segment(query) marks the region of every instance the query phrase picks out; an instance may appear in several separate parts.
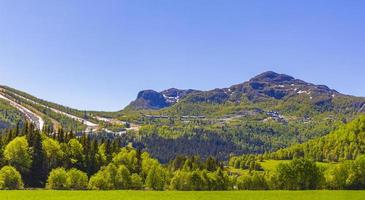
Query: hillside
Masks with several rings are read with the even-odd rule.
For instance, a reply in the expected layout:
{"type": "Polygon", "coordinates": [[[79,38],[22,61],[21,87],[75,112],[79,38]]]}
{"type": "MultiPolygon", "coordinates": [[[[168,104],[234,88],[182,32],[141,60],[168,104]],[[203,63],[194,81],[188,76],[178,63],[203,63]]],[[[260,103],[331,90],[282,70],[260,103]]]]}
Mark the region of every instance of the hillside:
{"type": "Polygon", "coordinates": [[[9,119],[8,127],[17,123],[18,121],[23,122],[26,120],[30,121],[35,124],[38,129],[48,128],[53,129],[57,129],[61,127],[66,130],[81,131],[89,129],[90,130],[95,129],[97,125],[95,119],[85,111],[81,111],[43,100],[18,90],[5,86],[0,86],[0,97],[2,100],[1,106],[6,106],[6,113],[10,110],[16,110],[17,116],[10,120],[9,119]]]}
{"type": "Polygon", "coordinates": [[[362,115],[351,122],[343,126],[327,135],[323,137],[311,140],[302,144],[294,145],[288,148],[283,149],[271,154],[270,157],[277,159],[292,159],[296,157],[303,157],[312,159],[318,161],[336,162],[346,160],[351,160],[355,158],[360,155],[365,154],[365,115],[362,115]]]}
{"type": "Polygon", "coordinates": [[[11,106],[9,102],[5,100],[0,98],[0,129],[9,128],[9,127],[13,127],[15,126],[17,122],[21,122],[24,120],[23,117],[22,113],[18,110],[15,107],[11,106]]]}
{"type": "Polygon", "coordinates": [[[300,80],[287,75],[270,72],[265,72],[243,83],[226,88],[207,91],[173,89],[177,95],[167,96],[165,91],[159,92],[150,90],[141,92],[136,100],[119,113],[119,119],[123,120],[132,121],[141,125],[139,140],[156,157],[167,160],[177,154],[197,154],[203,157],[214,155],[226,160],[228,154],[257,153],[270,152],[312,139],[324,136],[346,122],[350,121],[365,111],[365,98],[342,94],[324,85],[317,85],[300,80]],[[168,99],[176,99],[168,103],[168,99]]]}

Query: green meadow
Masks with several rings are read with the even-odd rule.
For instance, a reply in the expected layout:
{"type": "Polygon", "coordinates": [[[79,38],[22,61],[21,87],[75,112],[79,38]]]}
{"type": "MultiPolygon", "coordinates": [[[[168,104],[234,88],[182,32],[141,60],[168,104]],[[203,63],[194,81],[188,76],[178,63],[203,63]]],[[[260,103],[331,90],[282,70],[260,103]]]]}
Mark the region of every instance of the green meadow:
{"type": "Polygon", "coordinates": [[[154,191],[63,191],[41,190],[25,190],[21,191],[0,191],[0,199],[3,200],[117,200],[121,199],[126,200],[228,200],[232,199],[237,200],[304,200],[363,200],[365,195],[365,191],[229,191],[215,192],[211,191],[207,192],[187,192],[165,191],[160,192],[154,191]]]}

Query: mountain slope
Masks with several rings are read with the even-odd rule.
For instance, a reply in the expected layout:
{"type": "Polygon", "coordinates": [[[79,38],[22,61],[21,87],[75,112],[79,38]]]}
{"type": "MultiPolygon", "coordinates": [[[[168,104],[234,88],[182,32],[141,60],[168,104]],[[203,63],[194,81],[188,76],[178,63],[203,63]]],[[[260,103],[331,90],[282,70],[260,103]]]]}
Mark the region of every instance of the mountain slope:
{"type": "MultiPolygon", "coordinates": [[[[239,154],[271,152],[326,135],[343,124],[355,118],[362,113],[365,113],[365,98],[342,94],[326,86],[313,84],[286,75],[273,72],[265,72],[243,83],[224,88],[207,91],[195,91],[180,97],[177,101],[159,108],[146,106],[143,108],[133,109],[133,105],[120,112],[121,119],[133,121],[142,125],[139,140],[153,155],[161,160],[167,160],[177,154],[198,154],[203,158],[213,154],[221,159],[226,159],[229,154],[239,154]]],[[[143,100],[149,101],[148,97],[143,100]]]]}
{"type": "Polygon", "coordinates": [[[138,93],[137,98],[135,101],[131,102],[129,106],[126,107],[126,109],[131,110],[155,109],[161,109],[173,105],[183,98],[189,94],[199,91],[193,90],[180,90],[175,88],[171,88],[161,92],[157,92],[153,90],[144,90],[138,93]]]}
{"type": "MultiPolygon", "coordinates": [[[[215,114],[220,111],[214,108],[215,106],[225,104],[232,107],[238,107],[233,110],[238,110],[243,106],[250,106],[272,110],[277,109],[289,112],[301,112],[300,107],[303,102],[310,107],[306,112],[335,112],[339,113],[358,112],[365,112],[365,98],[356,97],[342,94],[323,85],[317,85],[305,82],[290,76],[269,71],[261,74],[244,83],[235,85],[228,88],[216,89],[208,91],[184,90],[172,89],[177,95],[170,95],[166,91],[158,92],[151,90],[140,92],[136,100],[129,105],[126,109],[149,110],[169,110],[178,114],[189,115],[204,115],[215,114]],[[211,107],[206,108],[206,104],[211,107]]],[[[232,114],[230,113],[219,113],[222,114],[232,114]]]]}
{"type": "MultiPolygon", "coordinates": [[[[59,128],[62,127],[66,130],[81,131],[83,130],[90,131],[96,128],[98,125],[88,120],[90,116],[89,116],[84,112],[73,109],[57,104],[39,99],[26,93],[14,89],[6,86],[0,86],[0,98],[13,109],[14,109],[21,113],[19,119],[26,120],[33,122],[39,130],[45,127],[59,128]]],[[[17,121],[13,120],[13,125],[17,121]]]]}
{"type": "Polygon", "coordinates": [[[12,100],[0,93],[0,98],[7,102],[11,106],[16,109],[23,114],[26,119],[34,123],[39,130],[42,130],[44,126],[44,121],[42,118],[42,117],[28,109],[24,106],[12,100]]]}
{"type": "Polygon", "coordinates": [[[337,162],[343,160],[347,160],[356,159],[357,155],[365,154],[365,115],[362,115],[349,123],[343,126],[331,133],[323,137],[311,140],[305,143],[301,144],[294,145],[288,148],[283,149],[271,154],[270,157],[277,159],[292,159],[295,157],[303,157],[312,159],[318,161],[324,161],[337,162]]]}
{"type": "Polygon", "coordinates": [[[0,86],[0,94],[6,98],[0,101],[0,107],[4,107],[6,111],[0,111],[0,128],[13,126],[19,121],[31,120],[35,122],[40,117],[44,122],[44,126],[55,129],[62,127],[67,131],[97,133],[96,137],[104,137],[102,133],[106,133],[108,138],[119,138],[122,144],[131,143],[148,151],[161,161],[166,162],[180,154],[185,155],[200,155],[203,159],[211,155],[223,160],[227,159],[230,154],[255,154],[271,152],[326,135],[340,126],[365,112],[365,98],[342,94],[326,86],[312,84],[286,75],[273,72],[265,72],[243,83],[224,88],[207,91],[170,89],[159,92],[148,90],[140,92],[137,99],[125,109],[119,112],[98,112],[82,111],[70,108],[40,99],[20,91],[4,86],[0,86]],[[29,111],[24,112],[17,104],[29,111]],[[32,113],[32,117],[26,117],[27,113],[32,113]]]}
{"type": "Polygon", "coordinates": [[[14,127],[18,122],[23,123],[25,119],[24,119],[23,115],[19,110],[12,106],[11,106],[9,102],[5,100],[0,98],[0,130],[3,129],[7,128],[14,127]]]}

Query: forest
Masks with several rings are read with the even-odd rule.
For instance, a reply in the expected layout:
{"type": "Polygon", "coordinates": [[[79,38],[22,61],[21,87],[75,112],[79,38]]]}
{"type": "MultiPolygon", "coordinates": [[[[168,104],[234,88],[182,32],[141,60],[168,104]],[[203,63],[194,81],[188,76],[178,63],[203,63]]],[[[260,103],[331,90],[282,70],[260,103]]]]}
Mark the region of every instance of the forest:
{"type": "Polygon", "coordinates": [[[67,132],[61,129],[55,133],[47,132],[48,128],[40,132],[30,123],[26,123],[22,127],[19,122],[15,128],[4,131],[0,138],[0,189],[41,188],[63,190],[124,190],[226,190],[276,190],[280,189],[289,190],[344,189],[365,189],[365,158],[363,154],[365,125],[365,117],[362,116],[324,137],[272,153],[232,156],[228,162],[211,157],[201,158],[197,156],[177,156],[166,163],[161,163],[158,159],[154,158],[146,151],[132,143],[126,143],[122,138],[116,139],[109,139],[93,137],[89,135],[76,136],[73,132],[67,132]],[[264,169],[260,163],[265,162],[270,162],[270,159],[287,160],[271,170],[264,169]],[[315,161],[320,161],[330,163],[324,167],[315,161]],[[335,153],[339,156],[334,159],[331,155],[335,153]]]}

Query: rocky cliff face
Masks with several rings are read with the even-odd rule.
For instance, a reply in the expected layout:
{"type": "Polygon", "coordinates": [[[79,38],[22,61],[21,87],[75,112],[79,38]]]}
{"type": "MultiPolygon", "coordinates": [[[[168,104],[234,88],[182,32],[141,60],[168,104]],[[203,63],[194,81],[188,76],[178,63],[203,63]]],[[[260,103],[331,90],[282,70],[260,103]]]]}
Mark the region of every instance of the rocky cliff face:
{"type": "Polygon", "coordinates": [[[194,92],[198,92],[195,90],[180,90],[175,88],[171,88],[163,91],[162,92],[158,92],[153,90],[144,90],[138,93],[137,98],[135,101],[131,102],[131,104],[127,107],[134,109],[140,110],[141,109],[160,109],[171,106],[172,105],[178,102],[187,95],[194,92]]]}

